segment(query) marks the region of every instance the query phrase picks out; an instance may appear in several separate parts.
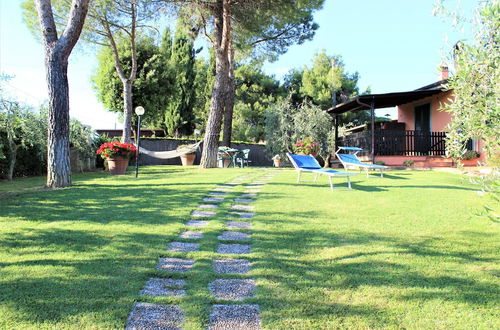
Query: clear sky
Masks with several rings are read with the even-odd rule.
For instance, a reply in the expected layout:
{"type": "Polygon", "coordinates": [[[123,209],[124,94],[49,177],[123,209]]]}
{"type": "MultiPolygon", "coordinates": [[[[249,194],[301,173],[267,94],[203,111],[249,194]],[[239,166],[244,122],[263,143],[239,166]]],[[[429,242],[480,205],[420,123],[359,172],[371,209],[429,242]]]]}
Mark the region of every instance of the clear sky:
{"type": "MultiPolygon", "coordinates": [[[[363,92],[369,85],[373,93],[384,93],[411,90],[438,81],[438,66],[455,42],[470,37],[470,31],[459,32],[452,28],[452,22],[432,15],[435,0],[325,0],[324,8],[315,15],[315,20],[320,26],[313,41],[294,46],[276,62],[266,64],[264,68],[266,72],[280,78],[290,69],[303,67],[310,64],[314,53],[325,49],[328,55],[341,54],[348,72],[358,71],[360,75],[359,87],[363,92]]],[[[9,84],[10,92],[24,102],[37,106],[47,98],[47,92],[45,79],[43,47],[31,34],[23,23],[19,0],[0,0],[0,72],[16,76],[9,84]]],[[[96,98],[90,82],[90,77],[96,66],[95,51],[88,47],[80,47],[70,56],[69,73],[70,95],[70,115],[95,128],[122,128],[117,114],[106,112],[96,98]]],[[[454,9],[457,3],[467,14],[477,4],[478,0],[447,1],[454,9]]],[[[383,115],[389,112],[394,116],[394,111],[380,110],[378,114],[383,115]]]]}

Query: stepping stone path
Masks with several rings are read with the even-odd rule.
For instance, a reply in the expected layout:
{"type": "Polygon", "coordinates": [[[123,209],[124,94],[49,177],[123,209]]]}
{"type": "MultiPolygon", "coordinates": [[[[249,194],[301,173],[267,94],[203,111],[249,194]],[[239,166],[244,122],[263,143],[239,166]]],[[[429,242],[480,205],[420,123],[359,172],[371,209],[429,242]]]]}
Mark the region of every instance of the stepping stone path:
{"type": "Polygon", "coordinates": [[[236,210],[241,210],[250,211],[255,209],[255,207],[253,206],[248,205],[244,205],[236,204],[231,207],[231,209],[236,210]]]}
{"type": "Polygon", "coordinates": [[[197,251],[199,247],[199,244],[197,243],[174,242],[170,242],[168,246],[168,250],[174,252],[188,252],[197,251]]]}
{"type": "Polygon", "coordinates": [[[247,212],[233,212],[228,216],[232,217],[249,218],[253,218],[255,215],[255,213],[247,212]]]}
{"type": "Polygon", "coordinates": [[[204,200],[202,201],[209,202],[223,202],[224,200],[224,198],[212,197],[207,197],[202,199],[204,200]]]}
{"type": "Polygon", "coordinates": [[[209,195],[214,196],[225,196],[229,194],[226,192],[212,192],[210,193],[209,194],[209,195]]]}
{"type": "Polygon", "coordinates": [[[179,235],[180,238],[187,239],[199,239],[203,237],[204,236],[203,233],[194,231],[185,231],[179,235]]]}
{"type": "Polygon", "coordinates": [[[261,323],[259,315],[259,305],[214,305],[211,311],[208,330],[223,330],[237,329],[254,330],[261,329],[261,323]]]}
{"type": "Polygon", "coordinates": [[[151,296],[158,297],[163,296],[178,297],[182,297],[186,295],[186,291],[182,289],[185,285],[187,281],[180,279],[177,280],[169,278],[150,278],[146,283],[145,287],[140,293],[141,296],[151,296]]]}
{"type": "Polygon", "coordinates": [[[256,286],[254,280],[248,279],[219,279],[214,281],[209,284],[209,289],[213,296],[218,299],[238,301],[253,297],[256,286]]]}
{"type": "MultiPolygon", "coordinates": [[[[215,299],[240,302],[255,295],[256,281],[252,278],[240,278],[251,271],[252,264],[249,260],[231,257],[231,255],[239,255],[244,256],[251,253],[251,233],[236,231],[224,230],[216,238],[221,241],[244,241],[250,244],[219,244],[215,252],[219,254],[226,255],[212,261],[212,266],[214,274],[238,274],[239,278],[234,279],[228,278],[216,279],[206,285],[215,299]]],[[[230,182],[216,187],[202,200],[207,204],[199,204],[196,208],[204,210],[193,210],[191,214],[192,218],[210,218],[215,217],[220,204],[208,204],[224,202],[224,198],[230,194],[235,194],[235,189],[240,185],[244,192],[232,198],[233,204],[227,208],[232,212],[226,213],[230,217],[249,219],[255,217],[256,213],[243,211],[252,211],[256,208],[249,204],[254,202],[264,184],[278,173],[273,171],[248,184],[242,184],[249,177],[241,177],[234,179],[230,182]]],[[[186,313],[177,305],[167,305],[138,302],[134,303],[126,325],[126,330],[139,329],[182,329],[186,313]]],[[[154,277],[149,279],[140,293],[141,296],[181,298],[189,294],[185,289],[189,281],[189,272],[195,264],[195,259],[163,257],[158,260],[157,269],[176,273],[187,273],[187,280],[183,279],[154,277]]],[[[225,329],[229,330],[238,329],[252,330],[262,328],[259,305],[252,304],[213,304],[210,315],[208,329],[225,329]]],[[[186,230],[179,234],[179,238],[191,240],[190,242],[174,241],[168,243],[168,252],[181,253],[187,253],[199,250],[200,244],[196,241],[204,238],[203,232],[186,230]]],[[[228,221],[224,223],[226,229],[245,229],[250,230],[252,226],[251,222],[237,221],[228,221]]],[[[190,219],[185,223],[185,227],[207,227],[211,221],[190,219]]],[[[225,208],[224,213],[229,210],[225,208]]]]}
{"type": "Polygon", "coordinates": [[[234,201],[240,203],[251,203],[255,201],[254,199],[237,198],[236,198],[235,197],[234,201]]]}
{"type": "Polygon", "coordinates": [[[250,270],[251,264],[248,260],[227,258],[228,259],[218,259],[213,261],[213,268],[216,273],[221,274],[245,274],[250,270]]]}
{"type": "Polygon", "coordinates": [[[158,261],[157,269],[161,270],[165,270],[173,272],[179,272],[183,273],[189,271],[193,266],[195,262],[195,261],[191,259],[171,258],[159,258],[159,263],[158,261]]]}
{"type": "Polygon", "coordinates": [[[251,249],[250,245],[242,244],[219,244],[219,245],[216,252],[222,254],[249,254],[251,249]]]}
{"type": "Polygon", "coordinates": [[[228,221],[227,223],[226,221],[226,227],[232,229],[247,229],[251,228],[251,223],[247,222],[232,221],[228,221]]]}
{"type": "Polygon", "coordinates": [[[226,231],[221,234],[221,235],[217,237],[220,240],[248,240],[250,236],[250,234],[244,233],[242,232],[226,231]]]}
{"type": "Polygon", "coordinates": [[[198,205],[198,208],[211,209],[217,209],[218,207],[218,205],[212,204],[202,204],[198,205]]]}
{"type": "Polygon", "coordinates": [[[126,330],[147,329],[181,329],[181,326],[184,321],[184,312],[180,307],[173,305],[169,306],[165,305],[146,303],[135,303],[127,322],[126,330]]]}
{"type": "Polygon", "coordinates": [[[208,225],[208,221],[192,220],[188,220],[185,225],[187,226],[194,227],[199,227],[197,228],[206,227],[208,225]]]}
{"type": "Polygon", "coordinates": [[[192,217],[212,217],[216,215],[216,213],[212,211],[193,211],[191,214],[192,217]]]}

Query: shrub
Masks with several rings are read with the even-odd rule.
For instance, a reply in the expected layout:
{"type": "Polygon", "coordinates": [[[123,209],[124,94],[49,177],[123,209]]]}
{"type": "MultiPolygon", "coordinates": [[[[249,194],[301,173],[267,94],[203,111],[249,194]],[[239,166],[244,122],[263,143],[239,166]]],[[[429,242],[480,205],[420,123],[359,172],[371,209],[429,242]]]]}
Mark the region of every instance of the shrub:
{"type": "Polygon", "coordinates": [[[412,160],[406,160],[403,162],[403,166],[408,167],[413,167],[414,165],[414,161],[412,160]]]}

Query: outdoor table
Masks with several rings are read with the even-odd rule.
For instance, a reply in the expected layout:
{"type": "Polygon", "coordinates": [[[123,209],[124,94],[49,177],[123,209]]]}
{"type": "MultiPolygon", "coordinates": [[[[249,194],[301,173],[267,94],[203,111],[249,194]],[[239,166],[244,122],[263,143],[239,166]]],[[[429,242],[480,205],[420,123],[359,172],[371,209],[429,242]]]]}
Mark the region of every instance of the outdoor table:
{"type": "Polygon", "coordinates": [[[218,153],[225,153],[229,156],[230,162],[231,163],[227,166],[230,167],[232,163],[233,167],[236,167],[236,158],[240,151],[239,149],[219,149],[218,153]]]}

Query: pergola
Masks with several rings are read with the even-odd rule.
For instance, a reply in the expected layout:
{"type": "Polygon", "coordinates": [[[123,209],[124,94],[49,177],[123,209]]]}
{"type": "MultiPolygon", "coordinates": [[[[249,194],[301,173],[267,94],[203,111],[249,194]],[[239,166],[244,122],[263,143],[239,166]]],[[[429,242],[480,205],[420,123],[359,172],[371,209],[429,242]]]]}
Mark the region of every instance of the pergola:
{"type": "MultiPolygon", "coordinates": [[[[371,118],[371,160],[374,161],[375,155],[375,109],[379,109],[393,107],[399,105],[408,103],[434,95],[442,92],[441,87],[436,89],[421,89],[413,91],[381,94],[370,94],[358,96],[344,103],[335,106],[325,111],[334,117],[335,125],[335,150],[338,150],[338,137],[339,115],[346,112],[353,111],[370,110],[371,118]]],[[[434,84],[423,88],[434,87],[434,84]]]]}

